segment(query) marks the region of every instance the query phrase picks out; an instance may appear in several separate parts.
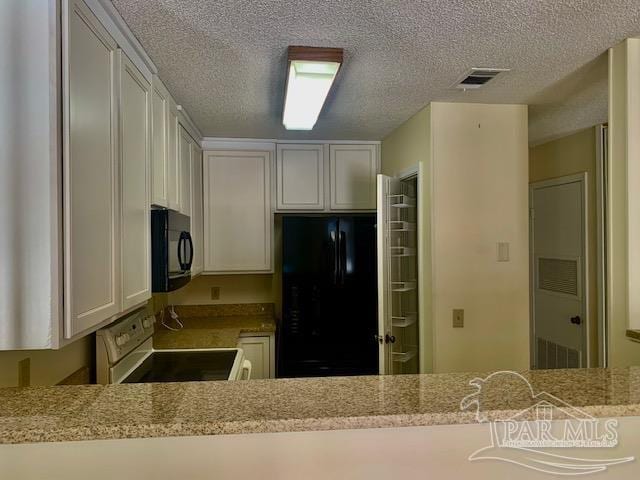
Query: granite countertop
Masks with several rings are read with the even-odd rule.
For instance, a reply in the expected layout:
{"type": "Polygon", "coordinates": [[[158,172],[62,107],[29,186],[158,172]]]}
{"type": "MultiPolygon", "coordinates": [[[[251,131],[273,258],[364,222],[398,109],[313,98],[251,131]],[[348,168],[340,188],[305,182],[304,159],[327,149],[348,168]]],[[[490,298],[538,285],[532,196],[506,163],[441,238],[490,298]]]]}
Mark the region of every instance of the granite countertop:
{"type": "MultiPolygon", "coordinates": [[[[176,310],[184,327],[177,331],[168,329],[159,322],[156,325],[153,341],[154,348],[159,349],[194,348],[236,348],[240,334],[273,334],[277,328],[272,304],[234,304],[232,305],[210,305],[176,306],[176,310]]],[[[166,313],[165,322],[171,326],[177,326],[166,313]]]]}
{"type": "MultiPolygon", "coordinates": [[[[487,379],[486,374],[457,373],[451,374],[345,377],[238,381],[232,382],[206,382],[38,387],[0,389],[0,443],[13,443],[149,437],[344,429],[476,423],[475,398],[489,419],[520,411],[534,404],[531,393],[521,377],[502,373],[475,384],[484,386],[480,396],[473,395],[479,389],[469,383],[472,379],[487,379]],[[461,412],[461,401],[470,394],[465,403],[467,410],[461,412]]],[[[544,391],[556,396],[593,417],[640,416],[640,366],[622,369],[549,370],[522,373],[537,393],[544,391]]]]}

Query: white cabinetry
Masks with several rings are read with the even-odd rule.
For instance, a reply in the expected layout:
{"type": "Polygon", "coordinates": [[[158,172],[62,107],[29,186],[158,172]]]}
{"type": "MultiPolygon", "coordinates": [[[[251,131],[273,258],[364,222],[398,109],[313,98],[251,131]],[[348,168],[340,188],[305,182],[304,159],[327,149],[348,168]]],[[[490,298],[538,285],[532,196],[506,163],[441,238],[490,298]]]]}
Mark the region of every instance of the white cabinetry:
{"type": "Polygon", "coordinates": [[[158,77],[154,75],[152,89],[152,160],[151,164],[152,180],[152,194],[151,203],[155,205],[168,208],[169,204],[169,130],[168,126],[169,116],[170,95],[158,77]]]}
{"type": "Polygon", "coordinates": [[[276,188],[277,194],[277,210],[323,210],[325,205],[324,199],[325,195],[324,188],[324,147],[320,144],[277,144],[277,163],[276,168],[277,184],[276,188]]]}
{"type": "Polygon", "coordinates": [[[242,335],[238,341],[238,348],[243,349],[245,358],[252,363],[251,379],[266,379],[275,377],[275,353],[274,336],[248,336],[242,335]]]}
{"type": "Polygon", "coordinates": [[[120,138],[121,160],[120,164],[121,202],[122,309],[126,310],[148,300],[151,296],[150,273],[150,184],[149,180],[150,160],[150,122],[151,86],[125,54],[121,54],[120,75],[120,138]]]}
{"type": "Polygon", "coordinates": [[[180,208],[181,171],[179,159],[179,126],[177,106],[171,97],[169,101],[168,112],[168,176],[167,180],[168,184],[168,193],[167,208],[178,211],[180,208]]]}
{"type": "Polygon", "coordinates": [[[117,105],[118,52],[116,43],[81,0],[69,0],[67,21],[63,28],[64,102],[64,189],[64,240],[65,246],[64,265],[65,337],[69,338],[101,323],[120,311],[120,249],[118,168],[117,105]]]}
{"type": "Polygon", "coordinates": [[[367,210],[376,208],[376,196],[377,150],[375,145],[330,145],[331,199],[330,206],[331,210],[367,210]]]}
{"type": "Polygon", "coordinates": [[[178,155],[180,187],[179,198],[179,212],[190,217],[191,214],[191,204],[192,200],[191,193],[191,160],[194,143],[186,130],[182,126],[178,126],[179,135],[178,140],[178,155]]]}
{"type": "Polygon", "coordinates": [[[191,233],[194,245],[194,254],[191,272],[193,277],[203,272],[204,268],[204,258],[203,211],[203,174],[202,151],[198,146],[194,144],[191,150],[192,155],[191,160],[192,185],[191,188],[192,197],[191,208],[191,233]]]}
{"type": "Polygon", "coordinates": [[[272,243],[273,227],[271,177],[271,154],[267,151],[241,151],[204,151],[204,255],[205,259],[204,268],[206,273],[272,272],[272,243]]]}

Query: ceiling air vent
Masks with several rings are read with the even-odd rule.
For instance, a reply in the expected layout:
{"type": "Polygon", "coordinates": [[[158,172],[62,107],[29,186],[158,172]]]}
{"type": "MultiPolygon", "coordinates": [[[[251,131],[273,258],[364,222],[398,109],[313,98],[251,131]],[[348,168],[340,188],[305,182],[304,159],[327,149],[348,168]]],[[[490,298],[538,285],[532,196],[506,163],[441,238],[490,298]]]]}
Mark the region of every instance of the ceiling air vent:
{"type": "Polygon", "coordinates": [[[464,90],[471,89],[477,89],[481,87],[497,76],[498,74],[509,71],[509,69],[489,68],[471,68],[454,86],[455,88],[464,90]]]}

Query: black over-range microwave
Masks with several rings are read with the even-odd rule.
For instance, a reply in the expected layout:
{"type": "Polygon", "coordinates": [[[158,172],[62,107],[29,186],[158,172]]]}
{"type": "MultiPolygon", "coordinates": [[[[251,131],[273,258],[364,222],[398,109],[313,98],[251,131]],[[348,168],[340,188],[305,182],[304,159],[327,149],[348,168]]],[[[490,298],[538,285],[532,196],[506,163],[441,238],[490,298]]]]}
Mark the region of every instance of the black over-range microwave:
{"type": "Polygon", "coordinates": [[[191,279],[191,267],[193,259],[193,243],[190,231],[190,217],[170,210],[151,210],[152,263],[152,292],[169,292],[180,288],[188,283],[191,279]]]}

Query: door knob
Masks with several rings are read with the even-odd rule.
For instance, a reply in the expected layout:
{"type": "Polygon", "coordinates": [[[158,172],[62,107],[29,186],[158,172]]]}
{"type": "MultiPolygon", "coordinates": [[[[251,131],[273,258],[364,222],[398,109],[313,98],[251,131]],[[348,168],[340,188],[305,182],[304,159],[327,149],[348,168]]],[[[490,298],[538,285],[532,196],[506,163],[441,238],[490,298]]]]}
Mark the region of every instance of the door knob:
{"type": "Polygon", "coordinates": [[[581,324],[581,320],[580,316],[574,316],[573,318],[572,316],[570,320],[572,324],[579,325],[581,324]]]}
{"type": "Polygon", "coordinates": [[[385,336],[385,342],[388,343],[395,343],[396,339],[395,336],[387,334],[385,336]]]}

